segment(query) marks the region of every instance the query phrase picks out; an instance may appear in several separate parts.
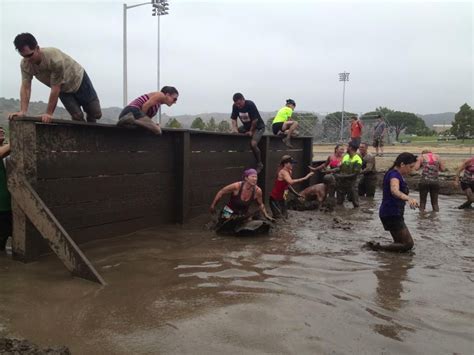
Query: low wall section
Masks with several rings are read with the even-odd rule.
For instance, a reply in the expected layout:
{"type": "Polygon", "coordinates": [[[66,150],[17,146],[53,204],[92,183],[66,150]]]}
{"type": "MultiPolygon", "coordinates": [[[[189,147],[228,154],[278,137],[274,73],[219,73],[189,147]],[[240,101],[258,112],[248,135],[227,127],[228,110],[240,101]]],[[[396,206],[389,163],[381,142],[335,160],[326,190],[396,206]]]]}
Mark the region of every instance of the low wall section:
{"type": "MultiPolygon", "coordinates": [[[[77,244],[97,239],[126,234],[140,229],[167,223],[184,223],[190,218],[206,212],[217,190],[225,185],[239,180],[244,169],[256,165],[246,136],[186,130],[164,130],[163,136],[158,137],[139,129],[126,129],[108,125],[78,123],[58,120],[50,124],[43,124],[35,119],[25,118],[10,123],[10,136],[12,151],[8,165],[10,173],[25,177],[57,219],[77,244]]],[[[292,150],[284,146],[279,137],[264,136],[259,145],[265,167],[259,177],[259,183],[266,197],[271,189],[280,157],[284,154],[290,154],[300,163],[295,167],[294,176],[299,177],[306,173],[312,157],[312,139],[307,137],[294,138],[292,150]]],[[[17,205],[13,202],[15,233],[25,233],[28,241],[22,255],[24,260],[32,260],[49,249],[37,231],[22,214],[17,205]]]]}

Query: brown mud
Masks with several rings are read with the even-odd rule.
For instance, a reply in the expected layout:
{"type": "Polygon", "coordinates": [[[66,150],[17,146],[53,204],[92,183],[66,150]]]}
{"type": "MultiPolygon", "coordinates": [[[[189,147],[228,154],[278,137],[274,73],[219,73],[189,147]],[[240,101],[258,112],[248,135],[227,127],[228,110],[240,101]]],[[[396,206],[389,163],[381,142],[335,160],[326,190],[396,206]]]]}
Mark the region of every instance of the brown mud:
{"type": "MultiPolygon", "coordinates": [[[[186,226],[168,226],[146,230],[122,237],[91,243],[82,248],[108,283],[105,287],[70,277],[59,261],[52,255],[31,264],[22,264],[0,256],[0,337],[25,338],[44,347],[59,344],[67,345],[73,354],[143,354],[147,353],[214,354],[220,353],[341,354],[355,353],[364,354],[472,354],[474,329],[474,210],[456,210],[463,199],[457,196],[440,196],[440,214],[406,211],[406,222],[415,240],[415,250],[406,254],[389,254],[365,250],[360,247],[367,241],[390,242],[389,234],[383,230],[377,215],[378,202],[361,200],[361,208],[355,210],[348,204],[332,213],[290,211],[291,222],[272,231],[269,236],[240,238],[217,236],[201,227],[209,220],[203,217],[186,226]]],[[[381,201],[379,191],[375,201],[381,201]]]]}

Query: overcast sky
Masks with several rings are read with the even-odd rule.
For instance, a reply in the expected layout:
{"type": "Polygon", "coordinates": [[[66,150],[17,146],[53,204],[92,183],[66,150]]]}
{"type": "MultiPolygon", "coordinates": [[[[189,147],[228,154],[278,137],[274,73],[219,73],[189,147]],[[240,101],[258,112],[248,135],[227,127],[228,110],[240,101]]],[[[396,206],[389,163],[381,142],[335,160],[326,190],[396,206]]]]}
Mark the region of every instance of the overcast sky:
{"type": "MultiPolygon", "coordinates": [[[[350,80],[346,86],[346,111],[365,112],[380,106],[422,114],[455,111],[465,102],[473,105],[473,2],[392,2],[264,1],[199,1],[170,0],[170,14],[161,18],[161,84],[176,86],[180,93],[179,102],[174,106],[163,110],[170,115],[210,112],[230,112],[233,92],[242,92],[247,99],[253,99],[261,111],[274,111],[284,105],[285,99],[294,98],[298,110],[325,112],[342,110],[342,83],[338,81],[338,72],[350,71],[350,80]]],[[[20,58],[12,43],[16,33],[27,32],[33,33],[42,47],[56,47],[70,55],[86,69],[99,95],[103,107],[122,106],[122,1],[18,1],[1,0],[1,59],[0,97],[19,98],[20,74],[20,58]]],[[[151,5],[127,10],[128,20],[129,99],[157,89],[157,19],[151,15],[151,5]]],[[[34,79],[32,100],[48,101],[49,89],[34,79]]],[[[139,0],[127,4],[144,2],[139,0]]]]}

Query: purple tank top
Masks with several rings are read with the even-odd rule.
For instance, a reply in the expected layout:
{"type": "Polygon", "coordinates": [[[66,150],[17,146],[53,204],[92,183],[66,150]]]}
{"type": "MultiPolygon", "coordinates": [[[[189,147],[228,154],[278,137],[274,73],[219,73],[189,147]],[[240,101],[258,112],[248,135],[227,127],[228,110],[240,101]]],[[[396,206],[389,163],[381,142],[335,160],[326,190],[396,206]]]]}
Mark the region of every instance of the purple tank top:
{"type": "MultiPolygon", "coordinates": [[[[137,108],[141,110],[144,104],[150,99],[148,94],[144,94],[137,98],[132,101],[128,106],[136,107],[137,108]]],[[[147,116],[151,118],[155,116],[159,109],[160,105],[161,104],[156,104],[148,109],[147,113],[146,111],[147,116]]]]}

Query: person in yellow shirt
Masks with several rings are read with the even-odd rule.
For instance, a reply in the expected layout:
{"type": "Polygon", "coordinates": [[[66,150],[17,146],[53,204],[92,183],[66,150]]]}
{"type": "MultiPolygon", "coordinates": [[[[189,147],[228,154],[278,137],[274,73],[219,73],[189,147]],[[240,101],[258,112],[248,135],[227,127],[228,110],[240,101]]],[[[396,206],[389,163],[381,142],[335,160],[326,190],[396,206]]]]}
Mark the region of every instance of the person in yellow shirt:
{"type": "Polygon", "coordinates": [[[337,205],[342,205],[347,194],[355,209],[359,207],[359,198],[358,193],[357,178],[361,171],[363,160],[357,153],[358,146],[354,143],[350,142],[347,149],[347,154],[343,158],[340,167],[340,171],[334,175],[336,179],[337,205]]]}
{"type": "Polygon", "coordinates": [[[291,144],[291,136],[295,135],[294,131],[298,127],[298,123],[292,119],[293,112],[296,106],[295,100],[288,99],[285,106],[279,110],[272,122],[272,130],[275,135],[286,135],[283,139],[283,143],[288,147],[293,148],[291,144]]]}

